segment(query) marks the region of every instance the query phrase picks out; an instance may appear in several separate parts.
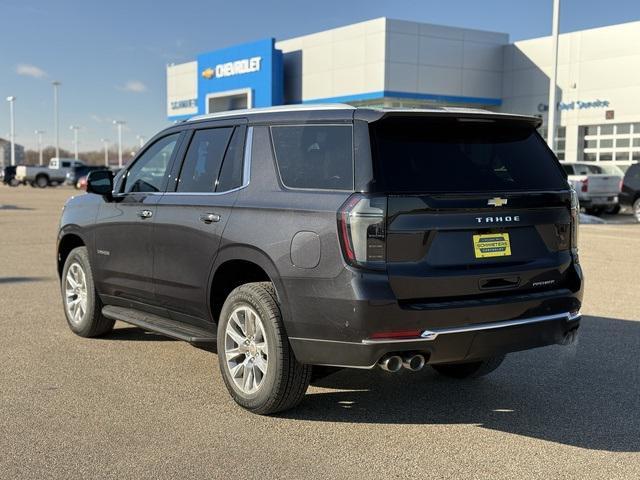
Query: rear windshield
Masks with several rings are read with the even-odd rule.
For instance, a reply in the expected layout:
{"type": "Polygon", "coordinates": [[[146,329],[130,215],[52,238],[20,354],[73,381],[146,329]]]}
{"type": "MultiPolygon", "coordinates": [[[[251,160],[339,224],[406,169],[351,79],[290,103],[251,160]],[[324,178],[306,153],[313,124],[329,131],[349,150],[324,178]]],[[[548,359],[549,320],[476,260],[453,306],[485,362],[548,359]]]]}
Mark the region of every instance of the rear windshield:
{"type": "Polygon", "coordinates": [[[393,117],[370,124],[377,190],[393,192],[445,193],[550,190],[562,190],[568,188],[566,179],[555,158],[531,125],[509,121],[478,121],[454,119],[412,118],[393,117]]]}

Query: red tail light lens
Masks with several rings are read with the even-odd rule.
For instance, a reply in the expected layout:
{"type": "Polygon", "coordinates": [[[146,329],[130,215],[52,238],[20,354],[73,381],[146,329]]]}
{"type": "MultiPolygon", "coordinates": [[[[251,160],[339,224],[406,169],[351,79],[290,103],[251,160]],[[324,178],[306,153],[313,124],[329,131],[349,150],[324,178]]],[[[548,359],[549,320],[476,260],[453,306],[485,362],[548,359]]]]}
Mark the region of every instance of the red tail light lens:
{"type": "Polygon", "coordinates": [[[584,178],[586,179],[581,180],[581,191],[584,192],[588,192],[588,186],[589,182],[588,178],[584,178]]]}
{"type": "Polygon", "coordinates": [[[387,200],[386,196],[369,196],[357,193],[349,197],[338,211],[338,232],[345,261],[352,266],[375,269],[384,269],[386,256],[386,220],[387,200]]]}

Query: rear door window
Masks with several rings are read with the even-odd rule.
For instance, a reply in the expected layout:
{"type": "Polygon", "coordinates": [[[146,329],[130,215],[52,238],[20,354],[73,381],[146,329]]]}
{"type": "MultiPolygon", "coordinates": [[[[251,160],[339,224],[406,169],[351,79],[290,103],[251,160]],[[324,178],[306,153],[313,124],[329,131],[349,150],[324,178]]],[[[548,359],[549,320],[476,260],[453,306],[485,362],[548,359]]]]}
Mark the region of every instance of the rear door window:
{"type": "Polygon", "coordinates": [[[556,159],[532,125],[522,122],[499,120],[415,117],[392,117],[372,123],[370,127],[377,189],[391,192],[446,193],[563,190],[568,188],[564,175],[556,159]]]}
{"type": "Polygon", "coordinates": [[[177,188],[177,192],[189,192],[208,193],[215,192],[224,156],[233,131],[232,127],[197,130],[193,135],[184,160],[180,174],[177,188]]]}
{"type": "Polygon", "coordinates": [[[289,188],[341,190],[353,190],[353,162],[352,125],[295,125],[293,126],[272,126],[271,130],[275,154],[282,183],[289,188]]]}

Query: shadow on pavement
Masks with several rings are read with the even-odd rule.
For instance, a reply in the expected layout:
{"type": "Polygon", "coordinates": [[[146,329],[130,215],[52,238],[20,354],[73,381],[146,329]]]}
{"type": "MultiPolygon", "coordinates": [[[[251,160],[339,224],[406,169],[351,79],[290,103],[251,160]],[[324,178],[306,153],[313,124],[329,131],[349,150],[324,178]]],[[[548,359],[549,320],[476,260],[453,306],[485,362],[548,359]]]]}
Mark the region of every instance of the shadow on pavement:
{"type": "Polygon", "coordinates": [[[380,371],[343,370],[317,382],[316,386],[343,391],[310,391],[297,409],[281,415],[287,418],[312,421],[395,424],[476,424],[481,427],[589,449],[625,452],[640,452],[640,322],[598,317],[584,317],[577,344],[567,347],[553,346],[510,355],[499,369],[487,377],[475,380],[455,381],[438,376],[430,367],[418,373],[402,372],[395,375],[380,371]]]}
{"type": "Polygon", "coordinates": [[[51,280],[53,277],[0,277],[0,284],[19,283],[25,283],[42,281],[51,280]]]}
{"type": "Polygon", "coordinates": [[[133,341],[178,341],[166,336],[152,332],[147,331],[137,327],[126,327],[124,328],[116,328],[107,334],[97,338],[108,340],[133,341]]]}
{"type": "Polygon", "coordinates": [[[17,206],[18,205],[12,205],[0,204],[0,210],[33,210],[33,208],[17,206]]]}

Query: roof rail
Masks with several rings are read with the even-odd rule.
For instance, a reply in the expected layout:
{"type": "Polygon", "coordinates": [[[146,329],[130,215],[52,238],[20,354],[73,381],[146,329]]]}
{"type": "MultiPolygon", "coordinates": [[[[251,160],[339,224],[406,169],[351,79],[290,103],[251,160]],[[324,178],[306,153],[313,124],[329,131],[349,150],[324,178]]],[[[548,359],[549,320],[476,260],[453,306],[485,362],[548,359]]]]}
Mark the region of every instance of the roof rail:
{"type": "Polygon", "coordinates": [[[187,122],[228,117],[233,116],[253,115],[262,113],[303,111],[316,110],[352,110],[356,108],[348,104],[332,103],[306,103],[308,104],[285,105],[237,110],[233,110],[199,115],[189,118],[187,122]]]}

